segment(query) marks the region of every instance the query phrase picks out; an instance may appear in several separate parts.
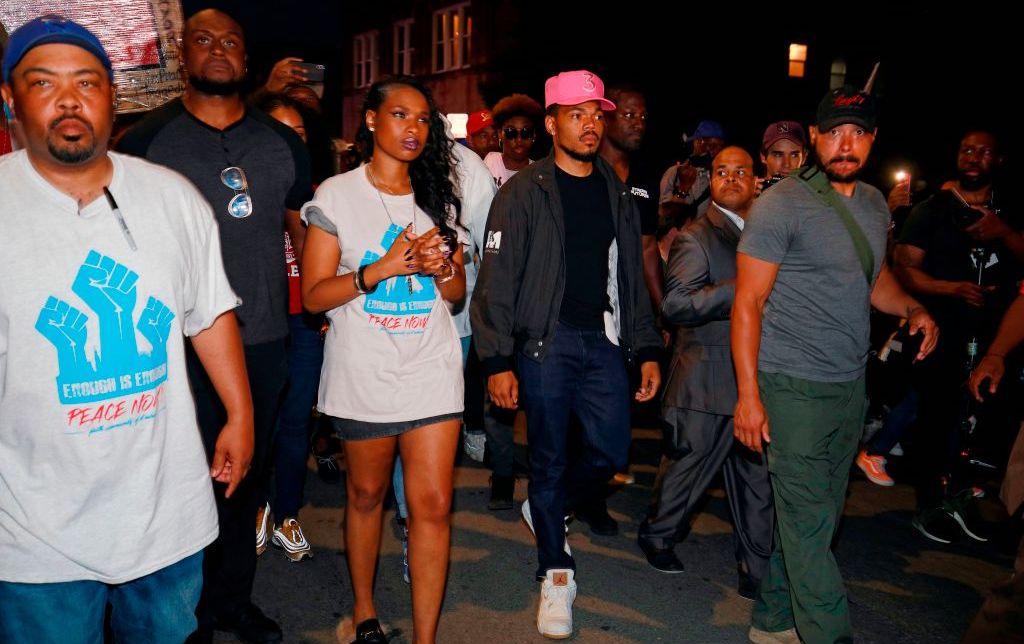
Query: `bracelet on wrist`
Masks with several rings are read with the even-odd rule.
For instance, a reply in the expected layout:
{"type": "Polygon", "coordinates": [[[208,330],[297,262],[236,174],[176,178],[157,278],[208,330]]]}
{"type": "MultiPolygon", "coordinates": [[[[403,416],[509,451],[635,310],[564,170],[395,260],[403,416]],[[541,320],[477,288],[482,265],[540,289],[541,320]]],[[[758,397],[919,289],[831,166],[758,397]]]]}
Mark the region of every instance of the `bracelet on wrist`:
{"type": "Polygon", "coordinates": [[[455,268],[451,261],[446,260],[439,271],[433,275],[439,284],[442,284],[449,281],[455,277],[455,268]]]}
{"type": "Polygon", "coordinates": [[[373,285],[373,287],[367,287],[366,282],[365,272],[370,265],[366,264],[359,267],[356,272],[357,278],[357,289],[362,294],[366,294],[373,293],[376,289],[379,283],[373,285]]]}

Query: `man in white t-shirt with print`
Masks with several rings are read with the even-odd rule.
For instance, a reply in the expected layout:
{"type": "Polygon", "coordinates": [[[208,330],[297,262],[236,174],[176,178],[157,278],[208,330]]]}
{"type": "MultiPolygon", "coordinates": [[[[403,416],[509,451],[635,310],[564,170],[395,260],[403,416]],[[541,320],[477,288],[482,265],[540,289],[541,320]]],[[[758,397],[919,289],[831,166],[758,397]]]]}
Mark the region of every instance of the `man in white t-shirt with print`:
{"type": "Polygon", "coordinates": [[[3,61],[2,99],[17,120],[25,149],[0,158],[0,252],[7,261],[0,299],[0,641],[90,642],[103,640],[106,606],[111,605],[110,626],[117,641],[182,642],[196,627],[194,612],[202,584],[202,549],[217,537],[218,528],[210,478],[229,484],[230,494],[246,473],[253,449],[252,415],[239,332],[232,310],[239,303],[224,274],[216,225],[209,206],[191,184],[170,170],[108,151],[114,95],[110,60],[97,38],[82,26],[56,16],[43,16],[12,33],[3,61]],[[231,412],[208,468],[185,370],[183,335],[189,336],[231,412]]]}

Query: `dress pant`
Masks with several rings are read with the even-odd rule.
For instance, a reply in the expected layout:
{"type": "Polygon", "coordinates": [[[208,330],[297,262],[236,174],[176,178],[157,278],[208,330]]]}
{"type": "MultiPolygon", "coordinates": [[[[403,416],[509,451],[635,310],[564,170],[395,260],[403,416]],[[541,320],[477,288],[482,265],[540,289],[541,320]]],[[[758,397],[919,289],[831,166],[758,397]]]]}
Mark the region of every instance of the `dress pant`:
{"type": "MultiPolygon", "coordinates": [[[[214,483],[220,531],[216,541],[206,548],[203,564],[204,584],[197,613],[201,627],[211,627],[218,619],[231,621],[250,600],[256,567],[256,518],[281,397],[288,376],[285,338],[269,342],[244,346],[244,352],[253,405],[255,438],[253,458],[249,472],[230,499],[225,499],[226,484],[214,483]]],[[[226,414],[212,383],[189,344],[187,365],[196,405],[198,421],[208,459],[212,461],[217,439],[226,419],[226,414]]]]}
{"type": "Polygon", "coordinates": [[[853,642],[847,596],[839,568],[831,549],[842,512],[852,463],[859,447],[866,407],[864,377],[849,382],[817,382],[779,374],[759,372],[760,393],[768,418],[771,440],[767,448],[768,462],[777,521],[775,543],[766,574],[762,579],[752,616],[753,627],[774,633],[795,627],[802,642],[809,644],[836,644],[853,642]]]}
{"type": "Polygon", "coordinates": [[[538,549],[537,579],[543,578],[550,569],[575,569],[575,561],[564,551],[566,499],[586,498],[586,491],[604,491],[607,480],[626,467],[631,438],[628,379],[621,350],[608,340],[603,329],[578,329],[559,321],[548,353],[542,363],[520,355],[517,366],[520,382],[520,401],[526,413],[531,476],[528,495],[538,549]],[[583,455],[569,467],[568,450],[570,419],[573,415],[578,419],[582,430],[583,455]]]}
{"type": "Polygon", "coordinates": [[[690,519],[717,473],[722,469],[731,514],[733,519],[736,560],[753,579],[758,581],[763,577],[771,552],[774,515],[767,464],[762,455],[754,453],[735,441],[732,416],[716,415],[688,409],[668,407],[663,416],[678,438],[673,453],[663,456],[648,516],[639,528],[639,539],[655,548],[666,549],[685,538],[690,528],[690,519]]]}

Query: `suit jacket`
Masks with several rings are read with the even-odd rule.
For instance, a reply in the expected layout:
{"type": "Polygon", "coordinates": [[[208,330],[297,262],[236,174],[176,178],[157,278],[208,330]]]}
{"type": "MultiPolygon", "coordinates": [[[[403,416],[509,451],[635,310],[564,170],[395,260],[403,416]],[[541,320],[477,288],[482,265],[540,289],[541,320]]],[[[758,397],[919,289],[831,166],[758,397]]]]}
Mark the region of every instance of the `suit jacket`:
{"type": "Polygon", "coordinates": [[[663,399],[663,406],[691,409],[707,413],[732,416],[737,399],[737,389],[730,345],[730,316],[735,294],[736,250],[741,230],[713,203],[705,213],[689,223],[674,242],[669,254],[662,313],[667,320],[678,327],[670,370],[663,399]]]}

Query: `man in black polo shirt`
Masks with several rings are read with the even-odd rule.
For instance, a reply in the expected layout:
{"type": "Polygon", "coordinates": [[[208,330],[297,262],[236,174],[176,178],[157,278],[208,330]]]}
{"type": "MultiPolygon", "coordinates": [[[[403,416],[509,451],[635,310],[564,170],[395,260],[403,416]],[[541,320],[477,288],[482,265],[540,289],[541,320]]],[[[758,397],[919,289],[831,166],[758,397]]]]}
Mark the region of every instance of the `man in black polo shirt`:
{"type": "MultiPolygon", "coordinates": [[[[274,642],[282,640],[280,628],[253,605],[250,599],[256,564],[254,529],[258,512],[257,486],[264,473],[280,396],[285,384],[288,295],[282,231],[288,226],[297,256],[301,254],[301,227],[297,211],[312,196],[308,154],[296,134],[256,110],[247,110],[239,93],[246,71],[245,42],[241,27],[230,16],[215,10],[203,10],[186,21],[181,50],[188,81],[183,97],[159,109],[131,129],[122,140],[119,149],[174,169],[192,181],[210,203],[217,218],[225,267],[231,285],[243,302],[236,312],[240,324],[254,407],[255,449],[250,474],[230,499],[224,498],[222,485],[216,488],[221,536],[205,551],[204,586],[198,612],[200,627],[194,641],[210,641],[214,629],[233,631],[246,642],[274,642]]],[[[223,420],[223,405],[194,353],[189,353],[189,369],[200,426],[209,455],[223,420]]]]}

